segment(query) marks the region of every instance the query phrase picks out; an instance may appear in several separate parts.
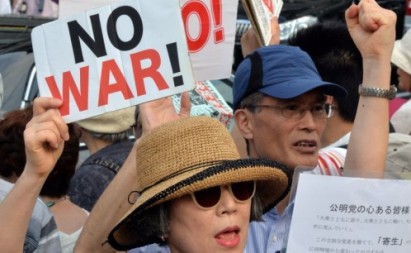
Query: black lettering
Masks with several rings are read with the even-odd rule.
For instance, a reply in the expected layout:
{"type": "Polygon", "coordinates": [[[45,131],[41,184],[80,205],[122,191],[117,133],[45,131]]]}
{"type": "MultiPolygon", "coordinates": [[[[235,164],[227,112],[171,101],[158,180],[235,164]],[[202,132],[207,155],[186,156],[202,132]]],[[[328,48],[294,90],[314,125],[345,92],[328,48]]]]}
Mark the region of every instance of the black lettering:
{"type": "Polygon", "coordinates": [[[108,36],[112,44],[118,49],[123,51],[132,49],[136,47],[142,39],[143,33],[143,25],[142,20],[137,10],[129,6],[121,6],[113,11],[110,15],[107,22],[107,26],[108,36]],[[123,15],[128,16],[132,22],[134,29],[134,33],[132,37],[129,41],[123,41],[118,35],[116,24],[118,18],[123,15]]]}
{"type": "Polygon", "coordinates": [[[91,51],[98,57],[104,56],[107,54],[106,52],[100,20],[98,14],[90,16],[91,26],[92,24],[93,35],[94,39],[83,29],[77,21],[68,22],[68,26],[70,35],[71,42],[73,50],[75,61],[76,64],[84,61],[83,53],[81,48],[80,39],[84,42],[91,51]]]}

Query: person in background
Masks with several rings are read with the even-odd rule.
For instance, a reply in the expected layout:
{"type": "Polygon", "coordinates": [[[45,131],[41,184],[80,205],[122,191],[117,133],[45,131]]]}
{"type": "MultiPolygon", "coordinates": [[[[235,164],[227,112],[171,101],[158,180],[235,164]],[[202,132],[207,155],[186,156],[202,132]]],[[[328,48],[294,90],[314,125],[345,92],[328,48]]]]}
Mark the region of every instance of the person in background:
{"type": "Polygon", "coordinates": [[[360,53],[350,35],[346,24],[336,21],[329,21],[315,24],[309,27],[300,30],[293,36],[289,38],[288,44],[299,47],[304,51],[309,54],[323,80],[330,82],[339,84],[347,90],[347,96],[334,97],[332,101],[333,115],[327,121],[327,125],[321,138],[321,147],[347,147],[351,130],[352,129],[359,100],[358,87],[362,80],[362,58],[360,53]]]}
{"type": "Polygon", "coordinates": [[[43,8],[43,1],[41,0],[15,0],[13,4],[13,13],[16,14],[21,14],[33,16],[40,16],[42,12],[43,8]]]}
{"type": "MultiPolygon", "coordinates": [[[[396,41],[394,47],[391,62],[397,66],[398,84],[399,89],[403,91],[411,92],[411,30],[408,30],[401,39],[396,41]]],[[[396,132],[406,134],[411,134],[411,100],[408,101],[399,107],[399,109],[392,114],[391,120],[396,132]]]]}
{"type": "MultiPolygon", "coordinates": [[[[250,157],[267,158],[280,161],[292,169],[300,167],[316,168],[311,173],[321,174],[318,165],[319,151],[321,147],[321,137],[326,127],[327,117],[332,108],[327,108],[325,95],[339,95],[334,87],[321,80],[315,69],[314,63],[302,51],[283,46],[272,46],[258,49],[253,53],[238,67],[233,86],[236,123],[243,137],[247,140],[250,157]],[[282,58],[285,54],[281,47],[291,51],[286,57],[282,58]],[[284,69],[291,66],[300,66],[298,70],[284,69]],[[311,85],[307,79],[311,77],[311,85]]],[[[352,5],[346,12],[347,27],[363,58],[364,66],[362,79],[363,87],[367,91],[384,88],[385,98],[371,97],[369,92],[361,92],[356,116],[352,130],[344,166],[345,174],[359,176],[368,174],[382,175],[385,165],[385,156],[379,157],[378,161],[368,153],[363,157],[359,154],[370,150],[365,144],[379,138],[378,148],[371,150],[377,154],[387,154],[388,120],[388,97],[396,92],[389,87],[391,71],[389,60],[395,35],[395,14],[391,11],[381,9],[375,1],[361,1],[359,5],[352,5]],[[366,113],[373,108],[382,114],[366,113]],[[367,163],[372,161],[374,165],[367,163]]],[[[285,250],[293,209],[293,200],[285,199],[263,217],[264,222],[252,222],[245,252],[279,252],[285,250]]]]}
{"type": "Polygon", "coordinates": [[[273,161],[261,159],[241,159],[227,128],[217,120],[204,116],[196,116],[170,122],[153,129],[140,140],[136,148],[137,158],[136,169],[139,175],[135,179],[141,186],[134,191],[140,195],[136,202],[110,233],[109,243],[119,250],[125,250],[154,243],[168,244],[172,253],[211,252],[242,252],[246,242],[249,221],[260,218],[263,211],[274,205],[287,194],[291,185],[290,171],[284,166],[273,161]],[[181,156],[174,155],[183,152],[181,156]]]}
{"type": "MultiPolygon", "coordinates": [[[[280,161],[292,169],[300,165],[314,167],[317,165],[320,136],[324,128],[329,109],[323,104],[325,97],[321,95],[320,89],[297,99],[297,107],[280,107],[285,109],[260,108],[258,112],[244,112],[251,117],[249,121],[237,122],[240,133],[250,142],[250,156],[256,158],[267,158],[280,161]],[[271,133],[284,130],[283,134],[278,135],[271,144],[267,144],[271,139],[271,133]],[[299,134],[287,141],[283,142],[294,130],[299,134]],[[285,118],[289,116],[301,119],[294,122],[285,118]],[[266,128],[267,134],[261,132],[266,128]],[[274,155],[268,156],[269,151],[274,155]]],[[[390,59],[395,38],[395,26],[396,18],[393,12],[382,8],[373,0],[362,0],[359,5],[353,4],[346,12],[346,21],[351,35],[363,57],[364,69],[362,82],[366,91],[382,88],[388,94],[391,72],[390,59]]],[[[388,99],[369,96],[369,93],[362,93],[351,136],[344,167],[345,175],[354,174],[358,176],[383,173],[387,149],[388,123],[388,99]],[[367,145],[373,143],[372,149],[367,145]]],[[[96,204],[95,208],[88,219],[76,246],[76,252],[113,252],[113,248],[105,242],[110,231],[130,208],[127,197],[130,192],[140,187],[133,179],[138,175],[134,169],[136,164],[134,156],[129,156],[123,167],[96,204]]],[[[263,216],[264,222],[252,222],[246,246],[246,252],[274,252],[282,250],[286,246],[289,226],[291,221],[293,203],[285,199],[263,216]]],[[[297,74],[304,70],[308,70],[319,84],[324,84],[315,69],[314,63],[302,51],[295,49],[285,49],[295,53],[285,52],[278,49],[271,51],[276,45],[261,50],[261,58],[274,58],[275,53],[280,52],[292,59],[298,60],[292,56],[300,56],[307,65],[293,74],[297,74]]],[[[179,114],[172,110],[165,99],[162,104],[143,111],[144,104],[139,107],[143,123],[153,112],[159,119],[170,120],[189,114],[189,106],[183,104],[179,114]]],[[[240,74],[236,74],[237,82],[249,83],[246,77],[250,71],[250,59],[245,59],[243,67],[243,80],[240,74]]],[[[263,65],[269,77],[277,73],[284,73],[275,68],[284,65],[281,61],[273,59],[278,65],[263,65]]],[[[151,244],[150,250],[137,248],[129,252],[168,252],[168,249],[151,244]]],[[[276,99],[269,97],[255,105],[275,105],[269,103],[276,99]]],[[[327,85],[329,87],[334,87],[333,91],[344,90],[339,85],[327,85]]],[[[234,99],[238,104],[243,94],[238,94],[234,99]]],[[[148,126],[155,126],[157,122],[150,122],[148,126]]],[[[265,77],[256,75],[251,80],[265,77]]],[[[296,90],[294,86],[290,86],[290,90],[296,90]]]]}
{"type": "Polygon", "coordinates": [[[59,13],[59,0],[43,0],[43,8],[41,14],[41,16],[56,18],[58,17],[59,13]]]}
{"type": "MultiPolygon", "coordinates": [[[[70,139],[65,142],[63,151],[54,168],[47,178],[40,192],[40,197],[50,210],[56,222],[59,233],[61,246],[64,252],[72,252],[76,241],[88,216],[87,212],[71,202],[67,195],[71,178],[74,174],[79,155],[79,145],[80,131],[78,127],[69,123],[69,131],[70,139]]],[[[27,124],[31,119],[33,115],[33,108],[30,106],[24,109],[12,111],[6,114],[4,119],[0,123],[0,140],[5,144],[0,146],[0,156],[4,158],[1,159],[0,166],[2,169],[1,173],[7,177],[11,183],[15,183],[15,179],[19,178],[23,171],[26,160],[23,133],[27,124]]]]}
{"type": "MultiPolygon", "coordinates": [[[[33,113],[33,117],[27,125],[24,134],[24,144],[26,156],[26,161],[24,169],[18,178],[1,166],[0,193],[0,228],[0,243],[2,252],[20,252],[29,253],[34,252],[57,253],[62,252],[56,224],[52,215],[47,206],[38,198],[41,190],[49,174],[55,166],[57,159],[63,151],[65,141],[69,140],[68,127],[62,119],[57,110],[47,110],[58,108],[62,103],[59,99],[39,98],[34,101],[33,113]],[[7,181],[17,181],[14,185],[7,181]]],[[[0,145],[2,147],[13,144],[5,141],[1,140],[0,145]]],[[[2,154],[0,160],[3,160],[5,154],[2,154]]],[[[6,157],[11,155],[7,152],[6,157]]]]}
{"type": "Polygon", "coordinates": [[[82,132],[81,139],[86,145],[90,155],[77,169],[75,174],[72,179],[68,195],[73,202],[83,208],[90,212],[101,194],[106,188],[121,167],[133,146],[133,142],[129,139],[132,132],[131,126],[134,122],[135,107],[130,107],[125,109],[115,111],[78,121],[76,124],[80,126],[82,132]]]}

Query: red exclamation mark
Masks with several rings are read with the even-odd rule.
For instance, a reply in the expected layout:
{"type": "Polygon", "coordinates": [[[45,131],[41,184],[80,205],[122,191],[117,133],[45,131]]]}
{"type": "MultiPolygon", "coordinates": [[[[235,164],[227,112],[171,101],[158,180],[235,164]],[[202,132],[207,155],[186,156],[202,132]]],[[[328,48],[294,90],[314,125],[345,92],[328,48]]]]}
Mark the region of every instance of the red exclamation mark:
{"type": "Polygon", "coordinates": [[[214,33],[214,38],[215,44],[219,43],[223,41],[224,41],[224,29],[222,26],[222,10],[221,1],[223,0],[211,0],[212,2],[212,10],[214,21],[215,28],[214,33]]]}
{"type": "MultiPolygon", "coordinates": [[[[180,69],[178,56],[177,43],[175,42],[166,45],[173,73],[174,74],[180,73],[180,69]]],[[[183,85],[184,83],[182,75],[178,75],[174,77],[173,78],[174,85],[175,87],[183,85]]]]}

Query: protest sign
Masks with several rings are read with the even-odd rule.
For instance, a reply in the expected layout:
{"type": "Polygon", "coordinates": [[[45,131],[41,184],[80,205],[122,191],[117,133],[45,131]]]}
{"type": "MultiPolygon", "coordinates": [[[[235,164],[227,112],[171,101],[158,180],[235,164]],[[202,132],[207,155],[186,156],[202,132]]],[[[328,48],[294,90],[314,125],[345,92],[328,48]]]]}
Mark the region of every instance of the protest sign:
{"type": "MultiPolygon", "coordinates": [[[[234,117],[232,109],[227,103],[223,97],[211,81],[200,81],[196,82],[195,89],[189,92],[191,104],[191,109],[190,116],[208,116],[216,119],[220,121],[230,131],[232,130],[234,123],[234,117]]],[[[173,99],[174,106],[178,111],[180,107],[181,96],[179,95],[174,95],[173,99]]]]}
{"type": "Polygon", "coordinates": [[[271,31],[271,25],[270,25],[272,17],[276,17],[278,18],[282,8],[283,4],[283,0],[242,0],[243,6],[248,18],[255,29],[258,35],[258,41],[261,46],[267,46],[270,41],[272,36],[271,31]]]}
{"type": "MultiPolygon", "coordinates": [[[[226,78],[230,77],[232,73],[233,54],[235,39],[235,35],[238,0],[180,0],[181,11],[191,60],[193,68],[194,77],[196,81],[211,80],[226,78]]],[[[114,0],[90,0],[86,1],[80,0],[60,0],[59,5],[59,13],[60,17],[64,17],[99,6],[110,4],[114,0]]],[[[152,18],[159,17],[156,13],[152,18]]]]}
{"type": "Polygon", "coordinates": [[[302,173],[299,177],[288,243],[287,252],[363,252],[386,253],[390,252],[401,253],[411,253],[411,215],[410,211],[411,201],[407,193],[411,191],[411,181],[405,180],[356,178],[346,177],[322,176],[302,173]]]}
{"type": "Polygon", "coordinates": [[[32,33],[33,48],[37,70],[37,77],[41,96],[50,96],[64,99],[60,111],[67,123],[137,104],[194,89],[194,82],[178,0],[152,0],[150,1],[128,1],[120,2],[98,8],[42,25],[35,28],[32,33]]]}

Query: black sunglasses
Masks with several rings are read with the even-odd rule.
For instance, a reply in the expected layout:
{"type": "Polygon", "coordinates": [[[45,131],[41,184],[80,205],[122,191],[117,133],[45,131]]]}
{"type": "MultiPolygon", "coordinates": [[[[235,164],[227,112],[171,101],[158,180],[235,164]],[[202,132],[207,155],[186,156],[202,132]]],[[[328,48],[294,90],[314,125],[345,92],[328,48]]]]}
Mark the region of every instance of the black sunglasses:
{"type": "MultiPolygon", "coordinates": [[[[223,186],[216,186],[212,187],[192,193],[190,194],[194,202],[199,208],[204,209],[210,209],[218,205],[221,199],[221,194],[223,186]]],[[[232,183],[228,185],[228,189],[231,194],[235,200],[240,203],[246,202],[254,196],[256,189],[256,181],[247,181],[243,182],[232,183]]]]}

